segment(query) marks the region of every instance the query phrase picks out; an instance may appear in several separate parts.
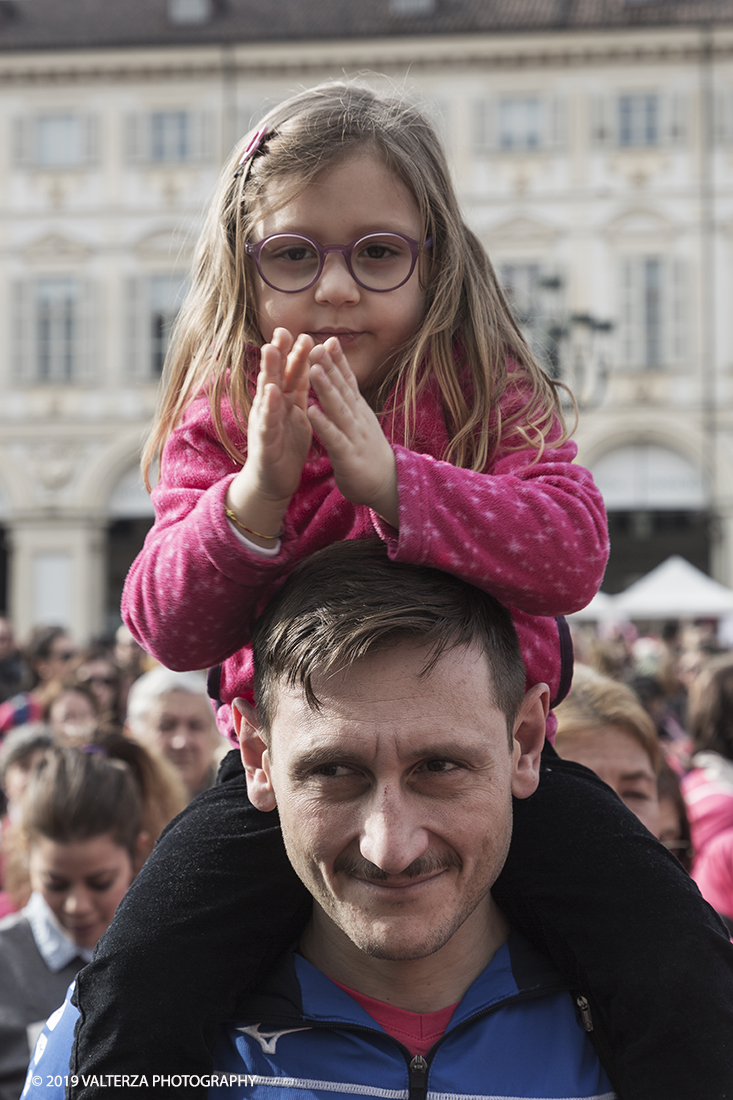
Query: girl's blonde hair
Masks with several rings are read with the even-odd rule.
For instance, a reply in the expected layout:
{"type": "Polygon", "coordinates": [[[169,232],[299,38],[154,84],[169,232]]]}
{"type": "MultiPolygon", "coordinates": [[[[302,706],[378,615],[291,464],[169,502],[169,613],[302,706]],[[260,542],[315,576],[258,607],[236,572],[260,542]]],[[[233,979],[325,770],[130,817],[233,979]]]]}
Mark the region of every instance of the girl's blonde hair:
{"type": "Polygon", "coordinates": [[[275,180],[284,205],[325,170],[356,151],[375,154],[410,191],[420,211],[423,241],[433,238],[424,273],[426,309],[423,325],[400,350],[377,395],[377,411],[384,411],[385,400],[399,378],[401,391],[391,410],[404,414],[406,444],[419,396],[432,370],[440,389],[450,440],[445,460],[480,471],[501,442],[516,449],[530,447],[538,458],[546,445],[555,446],[567,438],[559,396],[560,384],[550,379],[533,356],[514,319],[483,246],[462,219],[443,149],[434,128],[419,108],[400,97],[380,95],[360,82],[333,82],[306,90],[273,109],[260,123],[269,129],[257,152],[238,175],[237,168],[251,134],[235,148],[224,168],[197,251],[192,286],[173,333],[156,420],[142,457],[145,477],[191,401],[206,390],[221,443],[238,463],[246,460],[223,426],[222,401],[229,398],[237,424],[245,431],[258,364],[250,348],[262,345],[253,292],[254,265],[244,248],[268,204],[268,189],[275,180]],[[509,382],[508,356],[523,368],[520,377],[527,385],[502,423],[497,405],[509,382]]]}

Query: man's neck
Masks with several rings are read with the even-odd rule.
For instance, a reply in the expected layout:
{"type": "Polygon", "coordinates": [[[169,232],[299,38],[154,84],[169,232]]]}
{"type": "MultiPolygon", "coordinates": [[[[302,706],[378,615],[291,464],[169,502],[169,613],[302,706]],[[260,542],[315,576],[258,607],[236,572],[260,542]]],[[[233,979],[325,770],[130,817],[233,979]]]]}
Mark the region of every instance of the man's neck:
{"type": "Polygon", "coordinates": [[[420,1013],[433,1012],[458,1002],[475,979],[488,964],[508,935],[508,923],[488,894],[447,943],[431,955],[420,959],[393,960],[376,958],[359,949],[315,902],[312,917],[300,940],[300,951],[307,960],[329,977],[361,993],[397,1007],[420,1013]]]}

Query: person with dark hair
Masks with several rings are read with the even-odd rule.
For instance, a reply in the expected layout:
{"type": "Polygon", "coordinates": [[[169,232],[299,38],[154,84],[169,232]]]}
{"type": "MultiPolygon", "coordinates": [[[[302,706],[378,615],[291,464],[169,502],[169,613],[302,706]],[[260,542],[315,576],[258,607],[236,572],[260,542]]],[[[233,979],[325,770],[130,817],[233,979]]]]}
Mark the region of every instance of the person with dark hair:
{"type": "Polygon", "coordinates": [[[89,686],[96,697],[99,711],[106,721],[114,722],[120,725],[123,715],[120,706],[121,673],[114,660],[111,648],[103,644],[93,644],[80,652],[72,663],[71,672],[79,682],[89,686]]]}
{"type": "MultiPolygon", "coordinates": [[[[149,852],[156,837],[148,831],[155,802],[167,783],[158,763],[140,746],[119,737],[80,748],[48,747],[30,779],[23,800],[18,828],[25,839],[32,894],[24,910],[0,921],[0,1100],[18,1100],[34,1042],[49,1014],[62,1003],[68,983],[90,957],[99,938],[109,924],[120,901],[149,852]]],[[[173,813],[182,806],[173,802],[173,813]]]]}
{"type": "Polygon", "coordinates": [[[74,645],[65,628],[58,626],[40,626],[35,628],[23,654],[28,673],[28,682],[25,690],[0,704],[0,736],[17,726],[45,720],[50,685],[65,675],[76,652],[74,645]]]}
{"type": "MultiPolygon", "coordinates": [[[[613,1095],[595,1065],[595,1079],[569,1079],[580,1028],[596,1042],[618,1097],[639,1095],[626,1086],[625,1043],[604,1003],[611,988],[624,1019],[653,1003],[652,1020],[637,1034],[637,1064],[665,1080],[665,1098],[726,1097],[733,1075],[729,1037],[733,1023],[733,950],[724,929],[679,865],[595,775],[544,746],[539,759],[548,695],[544,683],[527,687],[507,614],[490,596],[435,570],[393,562],[377,541],[333,545],[300,564],[255,625],[253,633],[257,708],[241,697],[235,701],[241,756],[229,754],[217,786],[197,799],[200,814],[217,822],[222,801],[241,832],[219,833],[217,846],[199,847],[189,812],[160,841],[78,984],[85,1013],[69,1066],[72,1093],[95,1088],[80,1068],[80,1039],[123,1073],[152,1073],[145,1095],[165,1097],[172,1073],[186,1091],[206,1094],[212,1068],[236,1070],[269,1091],[274,1071],[285,1095],[324,1090],[384,1094],[501,1095],[519,1097],[613,1095]],[[582,1025],[567,1015],[568,999],[553,1002],[560,1033],[548,1051],[544,1021],[534,1018],[523,1039],[467,1026],[487,1008],[483,978],[500,958],[510,985],[493,989],[499,1001],[537,997],[539,1012],[544,979],[511,937],[501,956],[496,913],[551,954],[580,1008],[582,1025]],[[195,1044],[175,1062],[145,1056],[120,1025],[120,1001],[131,994],[119,981],[121,959],[139,1001],[176,1004],[153,1037],[179,1032],[180,1016],[195,1044]],[[186,966],[163,971],[146,931],[153,920],[186,966]],[[347,1033],[350,1057],[333,1056],[334,1011],[347,1033]],[[660,1036],[688,1040],[673,1059],[679,1080],[670,1086],[669,1049],[660,1036]],[[242,834],[258,838],[246,867],[239,858],[242,834]],[[541,843],[549,790],[555,807],[547,843],[541,843]],[[321,982],[323,974],[360,1005],[362,1013],[321,982]],[[541,922],[524,899],[541,890],[541,922]],[[202,1043],[213,1050],[208,1070],[198,1069],[202,1043]],[[301,953],[275,961],[297,939],[301,953]],[[355,1032],[379,1033],[377,1047],[355,1032]],[[222,1020],[237,1020],[234,1033],[222,1028],[222,1020]],[[328,997],[312,999],[313,981],[328,997]],[[531,1051],[521,1058],[501,1057],[519,1049],[531,1051]],[[570,960],[569,944],[587,967],[570,960]],[[232,999],[220,1000],[224,978],[232,999]]],[[[44,1074],[65,1074],[77,1011],[69,1005],[39,1064],[44,1074]]]]}
{"type": "Polygon", "coordinates": [[[15,637],[12,624],[8,617],[0,613],[0,704],[20,690],[23,671],[22,659],[15,642],[15,637]]]}
{"type": "Polygon", "coordinates": [[[694,852],[692,845],[691,830],[687,808],[682,791],[680,781],[676,773],[666,761],[662,764],[658,779],[659,821],[658,839],[674,854],[688,873],[692,871],[694,852]]]}
{"type": "Polygon", "coordinates": [[[22,844],[18,834],[18,828],[22,804],[22,799],[35,768],[53,742],[53,734],[49,727],[41,723],[34,723],[14,729],[7,735],[0,748],[0,791],[5,803],[0,823],[0,918],[24,906],[28,899],[22,844]]]}

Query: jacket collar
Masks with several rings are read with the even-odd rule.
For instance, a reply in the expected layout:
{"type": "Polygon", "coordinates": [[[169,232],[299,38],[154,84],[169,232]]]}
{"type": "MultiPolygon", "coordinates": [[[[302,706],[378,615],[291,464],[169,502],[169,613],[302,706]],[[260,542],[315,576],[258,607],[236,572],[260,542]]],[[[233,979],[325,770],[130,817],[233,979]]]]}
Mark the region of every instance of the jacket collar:
{"type": "MultiPolygon", "coordinates": [[[[351,997],[292,948],[278,960],[259,988],[241,1000],[235,1012],[237,1022],[256,1021],[301,1024],[311,1021],[379,1028],[373,1018],[351,997]]],[[[512,931],[507,941],[499,948],[489,964],[477,977],[466,992],[451,1020],[451,1028],[499,1003],[523,995],[556,992],[566,988],[566,984],[545,955],[535,949],[520,933],[512,931]]]]}

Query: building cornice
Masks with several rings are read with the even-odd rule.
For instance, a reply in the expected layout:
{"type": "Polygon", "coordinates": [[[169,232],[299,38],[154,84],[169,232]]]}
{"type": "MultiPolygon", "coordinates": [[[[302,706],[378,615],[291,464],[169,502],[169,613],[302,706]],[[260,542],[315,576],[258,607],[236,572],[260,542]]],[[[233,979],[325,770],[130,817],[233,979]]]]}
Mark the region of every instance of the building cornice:
{"type": "Polygon", "coordinates": [[[384,72],[445,69],[511,71],[526,69],[565,69],[625,65],[660,65],[698,62],[703,58],[721,61],[733,58],[733,27],[689,27],[681,28],[640,28],[619,30],[550,32],[539,34],[483,34],[296,42],[155,47],[91,48],[72,50],[37,50],[0,54],[0,84],[5,86],[147,82],[257,76],[279,76],[328,70],[384,72]]]}

